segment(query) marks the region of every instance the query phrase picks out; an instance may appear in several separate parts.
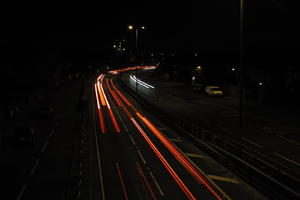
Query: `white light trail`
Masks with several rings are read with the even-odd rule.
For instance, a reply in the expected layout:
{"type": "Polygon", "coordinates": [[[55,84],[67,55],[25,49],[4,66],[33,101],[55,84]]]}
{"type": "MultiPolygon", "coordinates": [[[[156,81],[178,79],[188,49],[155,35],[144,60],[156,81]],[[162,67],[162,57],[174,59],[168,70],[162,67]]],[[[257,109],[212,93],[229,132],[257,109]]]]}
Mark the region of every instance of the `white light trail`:
{"type": "Polygon", "coordinates": [[[150,88],[154,89],[155,87],[144,82],[138,79],[133,75],[129,75],[131,76],[129,77],[135,81],[137,81],[137,83],[143,86],[148,89],[149,88],[150,88]]]}

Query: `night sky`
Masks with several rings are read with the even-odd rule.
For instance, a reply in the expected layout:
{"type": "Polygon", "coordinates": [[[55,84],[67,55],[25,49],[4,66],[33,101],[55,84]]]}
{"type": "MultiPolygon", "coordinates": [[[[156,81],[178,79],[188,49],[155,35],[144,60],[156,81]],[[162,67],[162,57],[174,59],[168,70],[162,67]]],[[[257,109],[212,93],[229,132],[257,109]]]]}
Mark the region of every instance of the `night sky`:
{"type": "MultiPolygon", "coordinates": [[[[140,46],[145,51],[167,50],[176,51],[223,52],[239,51],[239,1],[232,0],[228,1],[216,0],[212,1],[200,1],[191,4],[175,3],[164,5],[160,3],[148,2],[137,4],[117,5],[67,5],[51,4],[39,5],[35,4],[17,7],[8,6],[6,12],[2,13],[2,22],[1,43],[13,50],[20,49],[43,48],[55,48],[66,49],[71,52],[75,50],[81,52],[87,51],[110,52],[114,40],[123,38],[128,40],[132,48],[134,44],[134,34],[126,29],[129,24],[138,24],[146,26],[146,30],[140,34],[140,46]]],[[[267,56],[266,51],[271,55],[285,52],[284,59],[293,60],[295,52],[299,45],[296,11],[289,4],[282,0],[267,0],[265,1],[246,1],[245,12],[245,41],[248,53],[255,52],[261,57],[267,56]]]]}

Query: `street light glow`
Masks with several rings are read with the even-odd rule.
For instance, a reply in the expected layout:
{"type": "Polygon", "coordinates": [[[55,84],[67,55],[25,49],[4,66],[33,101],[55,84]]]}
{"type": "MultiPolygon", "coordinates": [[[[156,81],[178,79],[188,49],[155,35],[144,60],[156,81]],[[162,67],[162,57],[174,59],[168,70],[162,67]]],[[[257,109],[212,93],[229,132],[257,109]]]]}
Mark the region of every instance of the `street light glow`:
{"type": "Polygon", "coordinates": [[[129,25],[128,28],[129,30],[133,30],[133,26],[131,25],[129,25]]]}
{"type": "Polygon", "coordinates": [[[230,70],[235,71],[235,68],[234,67],[230,70]]]}
{"type": "Polygon", "coordinates": [[[145,28],[145,26],[142,26],[141,29],[144,30],[145,28]]]}

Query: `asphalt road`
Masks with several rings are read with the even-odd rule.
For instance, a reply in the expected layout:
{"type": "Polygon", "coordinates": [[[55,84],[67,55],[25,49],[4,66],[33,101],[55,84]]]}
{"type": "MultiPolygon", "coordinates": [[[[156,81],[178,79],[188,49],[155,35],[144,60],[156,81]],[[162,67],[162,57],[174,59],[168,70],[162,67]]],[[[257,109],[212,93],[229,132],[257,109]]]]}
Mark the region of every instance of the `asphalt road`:
{"type": "MultiPolygon", "coordinates": [[[[27,123],[33,121],[34,127],[37,132],[37,140],[34,146],[20,145],[8,145],[7,149],[1,155],[0,163],[1,165],[1,199],[64,199],[69,182],[70,161],[72,160],[73,146],[80,132],[81,125],[80,120],[80,114],[75,109],[79,99],[79,93],[82,81],[76,82],[66,82],[60,90],[52,92],[43,100],[42,104],[51,104],[55,106],[56,110],[53,118],[40,119],[25,115],[21,117],[20,121],[27,123]]],[[[18,124],[12,124],[10,128],[12,129],[18,124]]]]}
{"type": "Polygon", "coordinates": [[[1,194],[4,199],[89,199],[93,200],[118,199],[223,199],[265,200],[266,198],[231,172],[197,148],[184,139],[179,137],[176,132],[146,111],[125,91],[117,84],[115,75],[106,74],[98,79],[91,77],[86,80],[66,83],[64,87],[54,95],[51,101],[57,108],[54,126],[47,120],[37,120],[36,124],[41,128],[37,144],[32,148],[11,146],[1,157],[1,182],[4,186],[1,194]],[[81,95],[86,104],[86,108],[81,113],[75,108],[81,95]],[[80,92],[84,81],[86,90],[80,92]]]}
{"type": "Polygon", "coordinates": [[[93,97],[91,101],[93,108],[91,113],[94,123],[94,129],[96,154],[98,167],[94,174],[98,177],[98,181],[100,190],[95,190],[102,199],[242,199],[267,199],[235,176],[204,153],[194,147],[183,139],[179,138],[174,132],[149,114],[143,111],[141,107],[124,91],[118,85],[115,81],[114,75],[107,74],[98,76],[98,78],[93,88],[93,97]]]}
{"type": "MultiPolygon", "coordinates": [[[[243,144],[278,163],[287,168],[288,171],[295,175],[300,175],[300,157],[298,156],[300,151],[299,132],[299,128],[288,125],[284,127],[283,122],[276,118],[274,121],[275,115],[281,116],[285,112],[278,110],[274,110],[268,111],[267,109],[258,111],[251,107],[244,111],[244,122],[243,135],[240,135],[239,128],[239,101],[233,98],[224,96],[220,98],[206,96],[202,94],[197,94],[187,87],[184,87],[183,84],[165,81],[166,82],[157,81],[153,78],[149,78],[146,73],[141,71],[140,74],[141,79],[152,85],[156,88],[147,88],[140,85],[138,87],[139,94],[157,106],[162,110],[169,114],[187,121],[196,125],[203,121],[206,124],[212,125],[220,132],[230,138],[234,138],[241,141],[243,144]]],[[[134,91],[136,86],[135,82],[130,76],[136,73],[131,73],[123,75],[123,79],[134,91]]],[[[298,127],[297,116],[293,118],[291,116],[288,121],[298,127]]],[[[292,113],[285,113],[285,115],[292,115],[292,113]]]]}

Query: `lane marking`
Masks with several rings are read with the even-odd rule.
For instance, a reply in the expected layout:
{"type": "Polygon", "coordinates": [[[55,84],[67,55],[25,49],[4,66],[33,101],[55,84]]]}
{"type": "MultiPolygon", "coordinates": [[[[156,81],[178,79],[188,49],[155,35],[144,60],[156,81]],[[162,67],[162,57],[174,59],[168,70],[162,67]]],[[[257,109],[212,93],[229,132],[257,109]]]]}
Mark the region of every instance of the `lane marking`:
{"type": "Polygon", "coordinates": [[[49,140],[50,139],[53,137],[55,130],[52,130],[49,136],[49,140]]]}
{"type": "Polygon", "coordinates": [[[215,175],[207,175],[208,177],[212,179],[221,181],[226,182],[237,184],[241,183],[240,182],[232,178],[219,176],[215,175]]]}
{"type": "Polygon", "coordinates": [[[129,131],[126,124],[124,123],[122,123],[126,132],[130,132],[129,131]]]}
{"type": "Polygon", "coordinates": [[[157,188],[161,196],[164,196],[164,194],[162,190],[154,176],[152,172],[150,171],[149,173],[157,188]]]}
{"type": "Polygon", "coordinates": [[[30,173],[30,175],[33,175],[40,161],[40,158],[38,158],[35,163],[30,173]]]}
{"type": "Polygon", "coordinates": [[[230,131],[222,127],[223,126],[216,125],[216,127],[230,134],[232,134],[232,131],[230,131]]]}
{"type": "Polygon", "coordinates": [[[133,144],[136,146],[136,144],[134,140],[131,135],[130,133],[129,136],[133,144]]]}
{"type": "Polygon", "coordinates": [[[199,154],[187,153],[185,153],[186,156],[196,158],[205,158],[205,157],[199,154]]]}
{"type": "MultiPolygon", "coordinates": [[[[105,200],[105,197],[104,186],[102,172],[101,165],[99,149],[98,142],[96,127],[95,116],[95,111],[94,106],[92,106],[93,110],[93,115],[94,121],[93,119],[94,124],[93,122],[94,128],[94,132],[96,147],[97,157],[98,165],[99,177],[100,181],[101,193],[102,200],[105,200]]],[[[92,98],[92,105],[94,105],[94,98],[92,98]]]]}
{"type": "Polygon", "coordinates": [[[133,117],[131,119],[134,124],[139,131],[142,135],[151,148],[161,161],[162,163],[171,175],[178,185],[189,199],[194,200],[196,200],[195,196],[193,195],[174,170],[159,151],[146,134],[133,117]]]}
{"type": "Polygon", "coordinates": [[[143,156],[140,151],[141,150],[137,150],[138,153],[142,160],[144,164],[145,166],[146,164],[146,162],[143,156]]]}
{"type": "Polygon", "coordinates": [[[48,139],[45,144],[44,144],[42,149],[41,152],[44,153],[49,143],[48,139]]]}
{"type": "Polygon", "coordinates": [[[259,144],[258,144],[255,142],[246,138],[242,137],[242,141],[243,140],[251,144],[260,148],[263,148],[263,146],[259,144]]]}
{"type": "Polygon", "coordinates": [[[155,127],[147,118],[142,116],[141,114],[137,112],[136,115],[144,121],[144,122],[148,127],[157,137],[163,144],[173,155],[185,168],[194,178],[203,184],[218,200],[222,200],[222,199],[219,195],[214,189],[208,182],[205,178],[205,176],[199,172],[195,166],[187,159],[181,153],[162,133],[158,131],[155,127]]]}
{"type": "Polygon", "coordinates": [[[136,162],[137,170],[140,176],[143,180],[146,186],[146,187],[151,195],[152,199],[155,200],[156,200],[156,196],[155,196],[151,186],[150,185],[145,175],[144,174],[144,173],[141,167],[140,166],[139,162],[137,160],[136,162]]]}
{"type": "Polygon", "coordinates": [[[28,185],[24,185],[21,190],[17,198],[17,200],[20,200],[23,195],[24,192],[27,186],[28,185]]]}
{"type": "Polygon", "coordinates": [[[158,130],[163,131],[167,131],[167,129],[165,128],[158,128],[158,130]]]}
{"type": "Polygon", "coordinates": [[[118,162],[116,162],[116,166],[118,175],[120,180],[121,185],[125,199],[128,200],[128,197],[125,186],[122,175],[120,169],[118,162]]]}
{"type": "MultiPolygon", "coordinates": [[[[171,143],[180,151],[178,152],[182,152],[180,153],[185,156],[188,161],[193,164],[198,171],[208,180],[210,184],[214,186],[222,195],[226,200],[232,200],[216,183],[205,174],[205,172],[200,169],[193,161],[194,160],[192,160],[183,153],[181,149],[172,142],[171,143]]],[[[197,181],[200,183],[201,183],[198,179],[197,181]]]]}
{"type": "Polygon", "coordinates": [[[295,165],[299,166],[300,168],[300,163],[299,163],[288,158],[278,153],[274,152],[274,156],[275,155],[281,158],[294,164],[295,165]]]}
{"type": "Polygon", "coordinates": [[[120,115],[117,109],[115,110],[117,114],[117,115],[122,123],[124,128],[126,132],[129,132],[128,128],[124,121],[120,115]]]}
{"type": "MultiPolygon", "coordinates": [[[[142,135],[154,152],[159,158],[177,183],[185,194],[189,199],[196,199],[186,186],[171,167],[152,142],[145,133],[140,126],[131,115],[128,115],[133,123],[142,135]]],[[[180,161],[189,172],[193,172],[192,175],[196,176],[198,180],[202,182],[206,187],[217,199],[221,200],[221,198],[212,188],[207,182],[199,173],[192,164],[187,162],[179,152],[174,149],[174,146],[167,144],[165,146],[170,148],[171,153],[175,156],[176,159],[180,161]]],[[[159,131],[155,128],[153,126],[145,117],[141,116],[139,112],[137,110],[123,95],[120,91],[116,90],[117,92],[120,96],[135,113],[152,131],[155,135],[159,131]]],[[[126,113],[126,109],[125,106],[121,108],[123,108],[126,113]]],[[[161,136],[161,132],[158,137],[161,136]]],[[[114,85],[113,82],[112,85],[114,85]]]]}
{"type": "Polygon", "coordinates": [[[168,140],[171,140],[169,141],[176,142],[182,142],[182,140],[180,139],[172,138],[168,140]]]}

